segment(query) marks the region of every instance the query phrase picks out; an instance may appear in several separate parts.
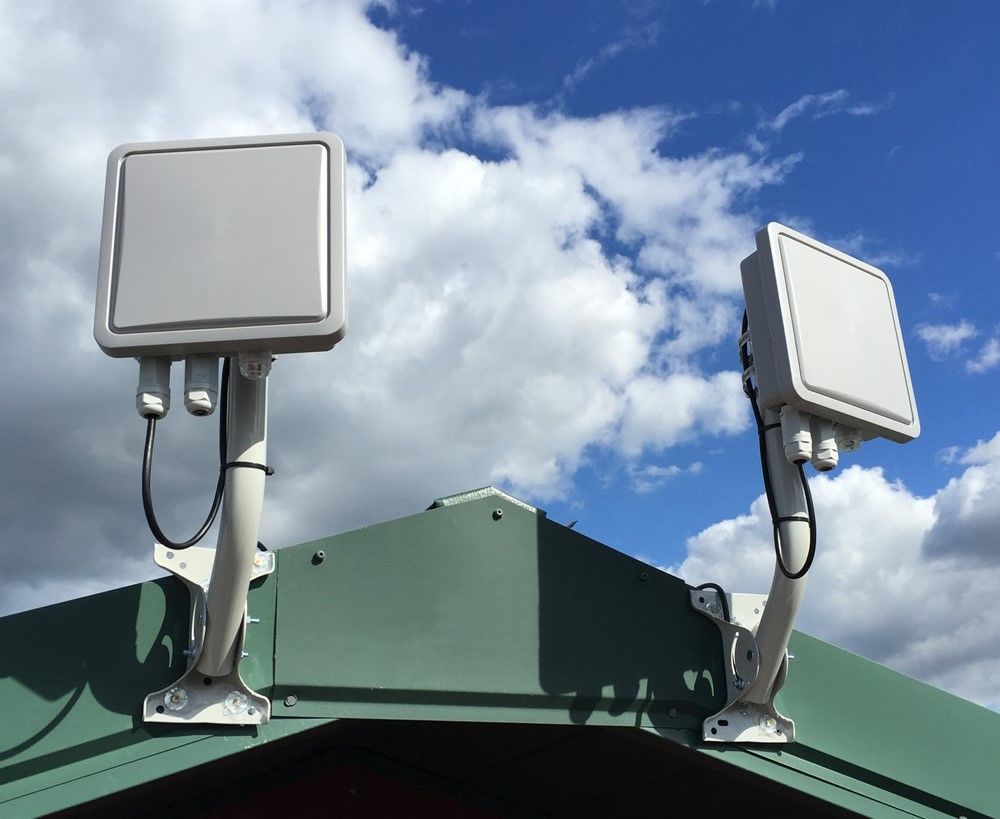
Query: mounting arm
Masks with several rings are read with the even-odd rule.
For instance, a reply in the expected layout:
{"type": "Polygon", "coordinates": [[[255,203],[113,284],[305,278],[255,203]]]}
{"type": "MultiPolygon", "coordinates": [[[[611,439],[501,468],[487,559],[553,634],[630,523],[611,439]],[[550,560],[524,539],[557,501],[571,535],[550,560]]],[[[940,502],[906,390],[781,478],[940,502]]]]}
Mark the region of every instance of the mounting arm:
{"type": "Polygon", "coordinates": [[[794,722],[777,711],[772,700],[784,681],[787,668],[787,644],[804,595],[807,576],[795,577],[804,571],[810,552],[809,509],[798,465],[788,462],[784,448],[784,440],[777,410],[761,408],[765,431],[764,446],[769,482],[778,528],[781,565],[776,564],[770,590],[767,596],[752,594],[726,594],[726,606],[719,599],[719,592],[702,589],[691,590],[692,608],[715,622],[722,635],[726,702],[721,710],[704,721],[703,739],[713,742],[752,742],[785,743],[794,741],[794,722]]]}
{"type": "MultiPolygon", "coordinates": [[[[809,556],[810,526],[805,495],[799,475],[799,468],[786,459],[783,449],[782,430],[777,424],[779,416],[775,410],[763,409],[762,414],[766,427],[765,447],[776,511],[779,518],[794,517],[799,519],[779,522],[779,546],[782,563],[791,575],[799,574],[809,556]]],[[[805,592],[807,576],[791,579],[776,565],[766,605],[756,630],[756,637],[760,666],[757,677],[744,696],[747,701],[762,704],[770,703],[783,680],[783,669],[789,637],[805,592]]]]}
{"type": "MultiPolygon", "coordinates": [[[[237,642],[245,616],[246,598],[258,541],[266,475],[262,469],[252,466],[230,466],[227,474],[220,530],[207,598],[207,626],[204,644],[197,667],[206,676],[223,676],[233,669],[237,642]]],[[[227,459],[228,463],[266,464],[267,378],[249,379],[235,372],[230,382],[227,459]]]]}
{"type": "Polygon", "coordinates": [[[181,578],[191,593],[191,615],[186,672],[175,684],[146,696],[143,719],[153,722],[191,722],[238,725],[267,723],[270,713],[270,700],[249,688],[238,673],[247,625],[256,621],[247,614],[247,593],[251,580],[274,571],[274,554],[257,550],[266,476],[267,374],[270,368],[270,354],[264,353],[253,356],[240,355],[240,371],[231,373],[228,397],[226,479],[218,544],[215,549],[196,546],[177,553],[158,543],[154,548],[154,562],[181,578]]]}

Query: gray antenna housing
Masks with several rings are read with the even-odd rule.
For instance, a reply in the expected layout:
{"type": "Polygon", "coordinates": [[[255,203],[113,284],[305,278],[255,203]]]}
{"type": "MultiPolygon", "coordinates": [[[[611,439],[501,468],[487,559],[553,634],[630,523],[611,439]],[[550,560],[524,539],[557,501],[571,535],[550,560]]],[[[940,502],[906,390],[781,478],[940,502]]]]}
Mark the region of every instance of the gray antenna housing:
{"type": "Polygon", "coordinates": [[[881,270],[773,221],[756,234],[757,251],[742,262],[741,269],[761,408],[777,408],[783,405],[860,430],[864,438],[883,437],[902,443],[918,437],[920,426],[893,290],[887,276],[881,270]]]}
{"type": "Polygon", "coordinates": [[[112,151],[108,161],[94,334],[104,352],[114,357],[162,356],[181,357],[197,353],[231,354],[258,349],[281,353],[329,350],[346,333],[344,196],[345,156],[343,142],[333,133],[304,134],[123,144],[112,151]]]}

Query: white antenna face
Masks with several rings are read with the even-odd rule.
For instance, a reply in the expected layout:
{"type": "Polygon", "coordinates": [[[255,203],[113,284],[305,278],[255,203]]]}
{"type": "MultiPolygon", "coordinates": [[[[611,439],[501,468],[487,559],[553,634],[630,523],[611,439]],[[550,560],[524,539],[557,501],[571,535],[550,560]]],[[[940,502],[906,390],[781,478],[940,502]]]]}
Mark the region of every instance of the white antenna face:
{"type": "Polygon", "coordinates": [[[743,261],[741,268],[761,405],[773,408],[784,405],[861,430],[867,438],[879,436],[902,442],[918,437],[920,426],[892,289],[884,272],[782,225],[773,222],[757,234],[757,252],[743,261]]]}
{"type": "Polygon", "coordinates": [[[127,144],[116,148],[109,156],[94,338],[112,356],[188,355],[194,353],[229,354],[250,349],[291,352],[331,349],[346,330],[344,271],[344,147],[337,135],[319,133],[283,136],[127,144]]]}

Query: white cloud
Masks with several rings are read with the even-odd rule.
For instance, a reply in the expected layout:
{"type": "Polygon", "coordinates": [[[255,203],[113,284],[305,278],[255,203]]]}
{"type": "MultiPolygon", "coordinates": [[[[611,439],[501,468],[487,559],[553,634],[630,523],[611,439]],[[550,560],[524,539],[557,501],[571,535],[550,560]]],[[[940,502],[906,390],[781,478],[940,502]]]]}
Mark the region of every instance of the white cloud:
{"type": "Polygon", "coordinates": [[[925,550],[929,555],[959,557],[969,564],[985,563],[1000,567],[1000,541],[996,538],[1000,528],[1000,465],[1000,432],[988,442],[981,441],[960,456],[959,461],[969,466],[960,476],[952,479],[936,496],[937,517],[932,528],[927,532],[924,543],[925,550]]]}
{"type": "Polygon", "coordinates": [[[988,441],[978,441],[977,444],[965,451],[962,455],[960,459],[962,463],[976,465],[983,465],[995,462],[1000,463],[1000,433],[988,441]]]}
{"type": "Polygon", "coordinates": [[[654,44],[658,38],[660,29],[659,23],[652,23],[643,27],[627,29],[616,39],[601,49],[597,55],[580,61],[571,73],[563,78],[564,89],[569,90],[576,86],[595,69],[613,60],[627,50],[638,48],[646,48],[654,44]]]}
{"type": "Polygon", "coordinates": [[[958,300],[956,294],[943,294],[935,292],[930,292],[928,295],[928,300],[936,307],[951,308],[955,306],[958,300]]]}
{"type": "MultiPolygon", "coordinates": [[[[27,353],[8,362],[0,408],[6,468],[0,478],[0,547],[6,566],[1,604],[7,610],[150,575],[149,542],[135,493],[143,427],[133,410],[135,362],[106,360],[90,333],[105,156],[115,144],[138,140],[328,129],[341,133],[348,147],[350,336],[332,354],[282,357],[272,374],[270,452],[280,477],[269,483],[262,538],[276,546],[412,512],[436,496],[495,481],[537,500],[565,496],[579,467],[597,451],[636,456],[700,436],[729,435],[747,424],[737,374],[708,370],[698,357],[735,333],[739,263],[757,226],[748,199],[763,186],[780,183],[796,162],[714,151],[673,158],[661,146],[684,116],[663,108],[622,111],[592,118],[546,115],[530,107],[500,108],[433,81],[426,60],[367,19],[363,2],[259,4],[185,2],[147,6],[118,2],[85,9],[50,2],[0,10],[0,100],[6,115],[0,122],[0,236],[10,271],[0,283],[0,340],[27,353]],[[90,545],[86,562],[65,557],[82,541],[90,545]],[[51,514],[38,514],[39,498],[51,499],[51,514]]],[[[202,514],[212,486],[212,424],[174,410],[158,434],[156,497],[165,528],[180,535],[202,514]]]]}
{"type": "Polygon", "coordinates": [[[701,300],[710,294],[731,297],[740,291],[738,266],[747,249],[746,237],[758,228],[755,219],[735,208],[740,197],[770,184],[778,184],[802,157],[795,155],[779,161],[754,160],[744,153],[725,154],[714,150],[695,157],[675,158],[661,154],[656,148],[684,116],[662,109],[644,109],[604,115],[588,121],[556,115],[542,117],[524,107],[481,110],[476,121],[478,135],[509,147],[522,166],[535,173],[559,166],[575,172],[598,196],[606,211],[606,222],[620,242],[635,248],[639,270],[665,278],[670,284],[692,290],[701,300]]]}
{"type": "Polygon", "coordinates": [[[728,370],[706,378],[691,374],[679,373],[660,378],[641,375],[628,384],[620,438],[623,452],[629,456],[639,455],[645,448],[659,450],[691,438],[699,433],[733,434],[747,427],[749,412],[746,399],[741,389],[741,375],[728,370]]]}
{"type": "Polygon", "coordinates": [[[881,246],[877,240],[873,240],[862,231],[856,231],[847,236],[824,239],[826,243],[858,258],[876,267],[889,269],[911,267],[919,263],[919,256],[899,250],[890,250],[881,246]]]}
{"type": "Polygon", "coordinates": [[[954,324],[920,324],[915,327],[916,334],[926,344],[929,355],[933,358],[939,360],[959,350],[965,341],[976,336],[978,332],[974,324],[966,319],[954,324]]]}
{"type": "Polygon", "coordinates": [[[837,114],[846,114],[852,116],[869,116],[886,110],[892,103],[892,96],[881,103],[852,102],[850,92],[845,89],[837,89],[833,91],[819,94],[806,94],[787,106],[772,119],[761,121],[760,127],[776,132],[782,130],[793,120],[804,115],[811,114],[812,119],[818,119],[837,114]]]}
{"type": "Polygon", "coordinates": [[[630,484],[634,492],[641,494],[646,494],[658,489],[674,478],[685,474],[696,475],[703,471],[703,464],[696,461],[684,467],[674,464],[665,465],[651,464],[641,467],[630,463],[627,470],[630,484]]]}
{"type": "Polygon", "coordinates": [[[970,359],[966,363],[966,369],[969,373],[978,374],[986,372],[996,367],[1000,362],[1000,339],[994,337],[989,339],[983,344],[975,358],[970,359]]]}
{"type": "MultiPolygon", "coordinates": [[[[1000,609],[996,604],[1000,567],[995,539],[1000,521],[1000,434],[968,451],[963,459],[973,465],[931,498],[917,497],[900,483],[887,480],[881,469],[851,466],[834,477],[815,477],[811,480],[818,518],[818,550],[797,628],[983,704],[1000,708],[1000,609]],[[967,559],[978,552],[980,560],[967,559]]],[[[729,591],[767,592],[774,564],[770,522],[764,497],[757,498],[747,515],[715,524],[688,541],[688,557],[674,570],[691,583],[716,581],[729,591]]]]}

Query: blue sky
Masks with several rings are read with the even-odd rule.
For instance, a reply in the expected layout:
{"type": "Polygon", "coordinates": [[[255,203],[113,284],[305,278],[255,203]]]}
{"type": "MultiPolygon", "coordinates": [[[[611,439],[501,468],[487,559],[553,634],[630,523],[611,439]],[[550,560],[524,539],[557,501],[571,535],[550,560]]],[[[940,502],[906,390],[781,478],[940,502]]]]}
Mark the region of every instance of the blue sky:
{"type": "MultiPolygon", "coordinates": [[[[494,482],[596,539],[700,583],[711,580],[737,591],[766,592],[773,564],[754,435],[739,380],[735,342],[742,305],[738,268],[763,223],[780,220],[886,270],[894,285],[922,424],[922,437],[906,446],[872,441],[814,486],[821,536],[800,625],[816,635],[987,705],[1000,705],[1000,421],[995,407],[1000,370],[998,154],[1000,6],[995,3],[614,2],[202,2],[134,3],[0,5],[0,242],[0,337],[10,351],[0,394],[0,442],[8,465],[0,476],[0,614],[41,605],[154,576],[137,487],[143,428],[134,411],[135,362],[104,358],[91,335],[105,160],[121,142],[328,130],[340,133],[348,149],[349,336],[333,353],[281,357],[271,377],[270,451],[280,476],[269,483],[262,535],[275,548],[419,511],[437,497],[494,482]]],[[[163,526],[180,537],[202,515],[214,484],[213,425],[175,410],[157,432],[157,508],[163,526]]]]}

